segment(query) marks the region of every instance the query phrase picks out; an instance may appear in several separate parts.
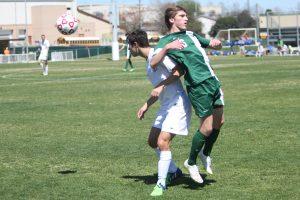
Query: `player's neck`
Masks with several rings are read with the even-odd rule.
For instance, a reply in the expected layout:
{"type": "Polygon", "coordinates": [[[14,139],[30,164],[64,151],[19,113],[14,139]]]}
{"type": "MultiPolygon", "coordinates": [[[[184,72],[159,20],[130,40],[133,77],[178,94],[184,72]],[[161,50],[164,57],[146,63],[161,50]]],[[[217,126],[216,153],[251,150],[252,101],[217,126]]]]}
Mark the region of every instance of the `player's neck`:
{"type": "Polygon", "coordinates": [[[176,26],[172,26],[170,30],[169,29],[169,33],[174,33],[183,31],[185,30],[180,29],[176,26]]]}
{"type": "Polygon", "coordinates": [[[150,51],[150,47],[143,47],[145,48],[140,47],[139,49],[140,53],[140,56],[145,58],[146,59],[147,59],[150,51]]]}

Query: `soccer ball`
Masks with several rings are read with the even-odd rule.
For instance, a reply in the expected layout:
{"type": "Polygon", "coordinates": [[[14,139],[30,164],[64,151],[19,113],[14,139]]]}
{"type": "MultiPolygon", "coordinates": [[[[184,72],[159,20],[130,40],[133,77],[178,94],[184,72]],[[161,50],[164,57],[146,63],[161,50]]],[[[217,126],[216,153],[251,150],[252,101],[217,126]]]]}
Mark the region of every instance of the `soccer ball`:
{"type": "Polygon", "coordinates": [[[70,35],[74,33],[78,28],[78,21],[70,12],[66,12],[58,18],[56,22],[56,26],[59,32],[65,35],[70,35]]]}

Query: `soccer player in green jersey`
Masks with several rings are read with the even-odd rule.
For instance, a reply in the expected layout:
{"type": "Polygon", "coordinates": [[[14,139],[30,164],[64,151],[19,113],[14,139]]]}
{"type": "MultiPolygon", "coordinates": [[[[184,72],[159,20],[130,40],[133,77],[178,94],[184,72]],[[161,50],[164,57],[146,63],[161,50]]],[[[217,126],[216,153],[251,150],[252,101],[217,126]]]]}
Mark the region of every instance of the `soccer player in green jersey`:
{"type": "MultiPolygon", "coordinates": [[[[221,49],[222,46],[220,41],[215,39],[211,40],[208,40],[193,32],[186,30],[188,20],[186,10],[179,6],[166,8],[165,15],[165,23],[169,30],[169,34],[161,38],[156,48],[155,56],[152,58],[151,65],[154,69],[165,55],[169,56],[183,68],[185,72],[184,78],[188,95],[196,114],[200,119],[200,124],[193,138],[189,157],[184,163],[184,165],[188,170],[192,179],[201,184],[203,181],[196,164],[197,156],[199,155],[207,172],[212,174],[210,153],[219,134],[221,126],[224,122],[223,108],[224,102],[222,91],[220,87],[220,83],[210,65],[208,57],[204,49],[205,48],[221,49]],[[182,42],[183,46],[180,50],[173,49],[169,50],[165,48],[166,45],[174,40],[178,40],[182,42]]],[[[153,96],[158,96],[166,85],[167,83],[163,81],[159,86],[154,89],[151,94],[153,96]]]]}

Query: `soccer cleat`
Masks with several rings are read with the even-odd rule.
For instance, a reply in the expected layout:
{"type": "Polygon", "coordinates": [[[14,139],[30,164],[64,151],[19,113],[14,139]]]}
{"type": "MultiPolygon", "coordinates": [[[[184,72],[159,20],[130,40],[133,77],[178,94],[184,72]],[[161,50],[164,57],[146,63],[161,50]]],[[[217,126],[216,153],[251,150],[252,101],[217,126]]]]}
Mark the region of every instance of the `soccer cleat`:
{"type": "Polygon", "coordinates": [[[135,70],[136,69],[132,68],[129,70],[131,72],[135,70]]]}
{"type": "Polygon", "coordinates": [[[206,156],[203,154],[203,150],[201,150],[199,154],[201,160],[205,169],[207,172],[207,173],[212,174],[213,174],[211,166],[211,160],[210,156],[206,156]]]}
{"type": "Polygon", "coordinates": [[[170,185],[171,182],[183,176],[183,174],[181,170],[179,169],[181,168],[177,168],[176,172],[172,173],[168,172],[166,180],[166,185],[170,185]]]}
{"type": "Polygon", "coordinates": [[[149,195],[154,196],[161,196],[163,193],[165,189],[166,191],[166,188],[160,184],[158,185],[156,185],[153,190],[151,194],[149,195]]]}
{"type": "Polygon", "coordinates": [[[128,70],[125,68],[123,68],[122,71],[126,72],[128,70]]]}
{"type": "Polygon", "coordinates": [[[189,165],[188,163],[188,159],[184,162],[184,166],[187,168],[192,179],[193,180],[198,183],[203,183],[203,180],[199,172],[199,170],[197,166],[198,165],[189,165]]]}

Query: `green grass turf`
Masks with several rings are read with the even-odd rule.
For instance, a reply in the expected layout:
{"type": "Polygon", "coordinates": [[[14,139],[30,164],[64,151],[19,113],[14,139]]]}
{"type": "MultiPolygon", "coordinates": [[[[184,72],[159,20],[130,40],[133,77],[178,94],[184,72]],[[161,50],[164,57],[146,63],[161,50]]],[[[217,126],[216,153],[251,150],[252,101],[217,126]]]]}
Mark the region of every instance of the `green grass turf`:
{"type": "MultiPolygon", "coordinates": [[[[142,122],[136,118],[136,112],[148,97],[151,87],[146,78],[143,59],[132,59],[137,68],[134,72],[121,72],[124,61],[116,62],[95,59],[70,62],[49,63],[49,77],[43,77],[38,64],[16,64],[0,65],[0,199],[151,199],[149,195],[156,183],[157,161],[155,154],[147,145],[147,137],[158,106],[151,108],[142,122]]],[[[300,177],[299,137],[300,119],[300,57],[267,57],[262,59],[234,57],[211,57],[212,64],[222,84],[226,100],[225,117],[226,121],[212,154],[213,159],[214,175],[206,175],[202,167],[200,169],[206,180],[204,185],[199,186],[191,181],[184,168],[185,176],[171,185],[164,195],[164,199],[299,199],[300,177]]],[[[189,137],[175,137],[172,146],[173,158],[181,168],[188,155],[191,139],[198,125],[198,118],[193,114],[189,137]]]]}

